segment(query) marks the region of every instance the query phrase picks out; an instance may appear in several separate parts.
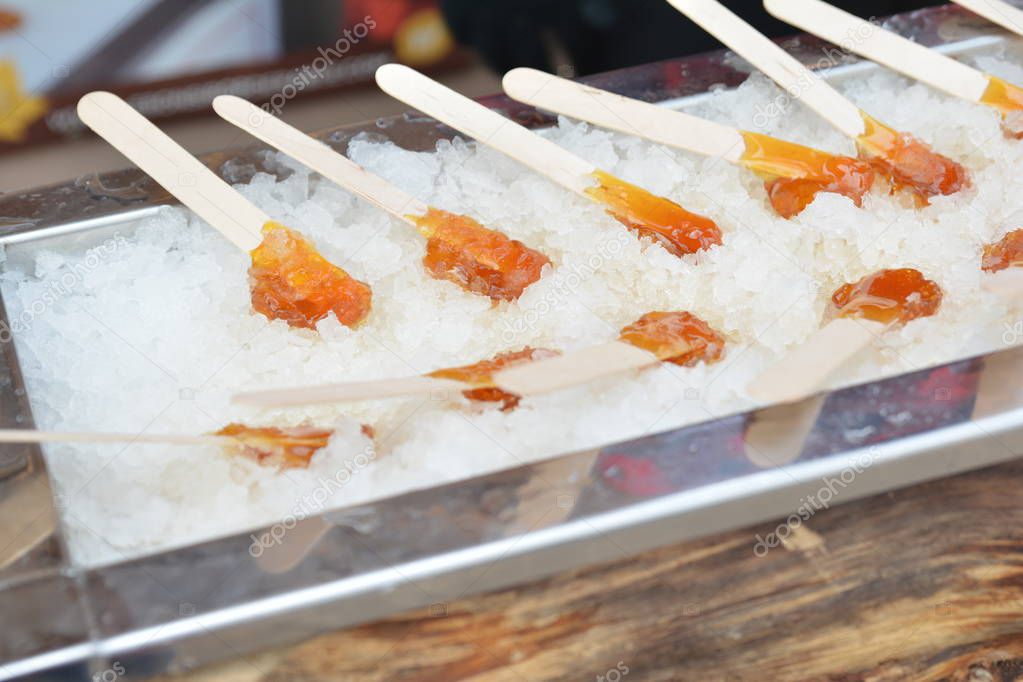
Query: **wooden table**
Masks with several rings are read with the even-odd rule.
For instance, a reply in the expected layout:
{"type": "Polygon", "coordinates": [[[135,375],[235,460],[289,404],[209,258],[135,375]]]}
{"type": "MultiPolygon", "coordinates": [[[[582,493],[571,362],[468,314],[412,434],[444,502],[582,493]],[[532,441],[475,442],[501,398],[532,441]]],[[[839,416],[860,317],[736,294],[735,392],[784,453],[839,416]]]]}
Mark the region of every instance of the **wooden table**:
{"type": "Polygon", "coordinates": [[[662,549],[520,587],[440,605],[179,677],[161,679],[192,682],[459,681],[618,680],[899,681],[997,682],[1023,678],[1023,461],[924,484],[818,512],[782,545],[756,557],[756,537],[776,530],[776,522],[662,549]]]}

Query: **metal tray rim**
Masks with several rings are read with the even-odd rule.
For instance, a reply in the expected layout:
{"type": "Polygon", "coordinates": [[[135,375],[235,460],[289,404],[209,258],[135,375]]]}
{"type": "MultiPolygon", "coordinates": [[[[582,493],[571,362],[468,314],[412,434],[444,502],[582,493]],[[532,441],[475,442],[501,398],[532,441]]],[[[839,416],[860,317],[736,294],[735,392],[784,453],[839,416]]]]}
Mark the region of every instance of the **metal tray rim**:
{"type": "MultiPolygon", "coordinates": [[[[751,471],[718,480],[713,478],[648,498],[597,498],[591,509],[572,510],[578,515],[522,534],[500,527],[496,513],[483,520],[463,544],[440,542],[433,552],[410,553],[400,563],[401,573],[416,577],[417,584],[393,578],[397,567],[382,559],[375,569],[346,573],[339,568],[327,580],[300,574],[301,570],[325,566],[298,566],[294,582],[274,585],[265,596],[254,590],[199,613],[160,618],[137,609],[112,626],[99,622],[96,615],[114,599],[140,591],[146,572],[196,566],[194,578],[213,574],[217,559],[236,558],[245,538],[237,535],[94,567],[72,566],[62,556],[55,575],[23,574],[0,599],[17,600],[21,584],[70,579],[82,594],[70,601],[53,600],[62,608],[83,608],[88,614],[78,642],[9,656],[0,635],[0,679],[10,679],[62,668],[101,670],[115,656],[130,656],[135,661],[161,658],[160,671],[223,657],[223,645],[214,650],[202,640],[215,631],[219,638],[237,634],[239,649],[286,641],[280,624],[306,620],[318,622],[309,632],[350,625],[432,603],[423,597],[452,599],[686,540],[784,515],[799,497],[825,477],[843,471],[849,458],[869,450],[875,461],[843,495],[841,502],[914,483],[1004,461],[1023,451],[1023,395],[1015,395],[979,414],[974,404],[967,419],[909,434],[893,434],[880,445],[817,453],[776,469],[751,471]],[[327,613],[354,596],[375,597],[376,604],[357,614],[327,613]],[[472,577],[471,592],[460,591],[464,581],[472,577]]],[[[496,490],[522,493],[523,483],[569,461],[592,462],[615,446],[573,453],[513,469],[322,515],[330,519],[334,543],[327,547],[326,564],[351,557],[336,550],[339,543],[358,534],[347,524],[348,515],[361,510],[416,529],[414,516],[432,504],[440,504],[450,520],[478,507],[479,498],[496,490]]],[[[30,229],[0,230],[0,245],[16,244],[105,227],[150,215],[161,207],[131,201],[75,222],[38,220],[30,229]]],[[[1023,376],[1023,349],[1012,349],[977,358],[961,360],[939,366],[1012,380],[1023,376]]],[[[776,407],[732,416],[654,436],[651,452],[664,451],[671,436],[697,438],[705,427],[788,418],[776,407]]],[[[937,8],[910,14],[909,24],[920,26],[932,41],[942,41],[933,28],[944,17],[965,15],[960,9],[937,8]]],[[[1002,35],[982,35],[941,45],[944,52],[986,48],[1005,42],[1002,35]]],[[[835,391],[828,400],[879,387],[900,385],[930,369],[835,391]]],[[[536,112],[497,100],[523,122],[537,123],[536,112]]],[[[608,494],[590,468],[591,478],[578,495],[608,494]]],[[[837,77],[875,67],[859,63],[835,67],[828,74],[837,77]]],[[[139,174],[124,171],[109,175],[123,186],[136,187],[139,174]]],[[[621,74],[608,74],[590,80],[611,90],[621,74]]],[[[723,61],[720,54],[680,61],[711,65],[723,61]]],[[[81,180],[48,190],[52,193],[81,191],[81,180]]],[[[693,94],[661,100],[667,107],[692,100],[693,94]]],[[[328,140],[340,147],[344,143],[328,132],[328,140]]],[[[224,157],[215,155],[207,160],[215,166],[224,157]]],[[[531,501],[525,497],[514,502],[519,508],[531,501]]],[[[254,159],[249,151],[232,154],[254,159]]],[[[431,126],[419,118],[414,125],[431,126]]]]}

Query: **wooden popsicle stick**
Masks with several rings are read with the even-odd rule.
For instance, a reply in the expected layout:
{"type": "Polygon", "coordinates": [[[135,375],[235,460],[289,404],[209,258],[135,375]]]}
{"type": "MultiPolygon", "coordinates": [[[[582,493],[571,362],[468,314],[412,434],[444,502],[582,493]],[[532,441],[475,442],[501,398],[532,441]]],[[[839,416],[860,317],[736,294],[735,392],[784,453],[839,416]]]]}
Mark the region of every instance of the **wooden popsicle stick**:
{"type": "Polygon", "coordinates": [[[494,382],[497,387],[517,395],[535,395],[584,384],[597,379],[657,364],[661,361],[653,354],[630,344],[618,340],[573,352],[507,368],[495,373],[494,382]]]}
{"type": "Polygon", "coordinates": [[[826,395],[818,395],[796,402],[779,404],[757,411],[743,436],[745,454],[752,463],[761,468],[767,468],[785,465],[797,459],[805,448],[807,440],[814,428],[827,397],[826,395]]]}
{"type": "Polygon", "coordinates": [[[213,100],[213,108],[221,117],[257,138],[290,156],[329,179],[400,219],[411,224],[415,224],[411,216],[425,215],[429,206],[383,179],[367,171],[357,164],[318,140],[311,137],[244,99],[229,95],[220,95],[213,100]]]}
{"type": "Polygon", "coordinates": [[[5,570],[52,538],[58,527],[58,514],[52,499],[52,484],[44,476],[18,476],[4,479],[2,486],[3,493],[0,497],[0,538],[5,539],[0,544],[0,571],[5,570]]]}
{"type": "Polygon", "coordinates": [[[293,388],[245,392],[234,395],[232,399],[235,403],[267,408],[272,407],[284,407],[416,396],[417,395],[452,395],[471,388],[462,382],[425,376],[406,377],[367,381],[330,384],[293,388]]]}
{"type": "Polygon", "coordinates": [[[1001,0],[953,0],[953,1],[990,21],[1018,34],[1023,35],[1023,10],[1013,6],[1001,0]]]}
{"type": "Polygon", "coordinates": [[[952,95],[974,102],[979,101],[990,84],[990,77],[984,73],[872,23],[862,19],[820,0],[764,0],[764,7],[775,17],[837,45],[952,95]]]}
{"type": "Polygon", "coordinates": [[[539,108],[559,113],[609,129],[644,138],[662,144],[733,162],[739,162],[747,146],[741,132],[737,129],[685,113],[615,94],[529,68],[515,68],[503,77],[503,89],[512,98],[539,108]]]}
{"type": "Polygon", "coordinates": [[[78,101],[77,112],[83,122],[189,208],[240,248],[246,251],[254,250],[262,242],[261,229],[270,218],[118,96],[108,92],[97,91],[86,94],[78,101]]]}
{"type": "MultiPolygon", "coordinates": [[[[583,384],[596,379],[657,364],[660,360],[653,354],[626,343],[615,341],[574,352],[513,366],[494,373],[492,382],[489,386],[522,396],[539,394],[583,384]]],[[[234,402],[267,408],[343,402],[422,395],[446,395],[471,390],[475,387],[458,381],[425,376],[410,377],[240,393],[233,397],[234,402]]]]}
{"type": "Polygon", "coordinates": [[[794,97],[814,110],[846,135],[856,139],[867,131],[859,108],[776,44],[715,0],[667,0],[673,6],[771,78],[794,97]]]}
{"type": "Polygon", "coordinates": [[[982,367],[970,418],[979,422],[982,418],[1003,414],[1008,406],[1017,406],[1023,397],[1023,364],[1018,362],[1018,353],[993,353],[982,358],[982,367]]]}
{"type": "Polygon", "coordinates": [[[255,557],[256,564],[265,572],[275,575],[286,573],[301,564],[305,559],[334,526],[322,514],[301,519],[277,541],[260,546],[261,550],[255,557]]]}
{"type": "Polygon", "coordinates": [[[591,175],[597,168],[592,164],[539,135],[408,67],[396,64],[387,64],[376,70],[376,82],[385,92],[486,145],[493,147],[572,191],[582,194],[596,183],[591,175]]]}
{"type": "Polygon", "coordinates": [[[198,436],[167,434],[135,434],[92,432],[60,432],[25,429],[0,429],[0,443],[42,443],[65,442],[114,443],[148,443],[178,445],[221,445],[233,439],[227,436],[205,435],[198,436]]]}
{"type": "Polygon", "coordinates": [[[869,346],[887,329],[887,325],[864,319],[838,318],[826,324],[807,340],[764,371],[747,386],[747,394],[765,404],[794,402],[812,395],[825,387],[827,380],[846,363],[869,346]]]}
{"type": "Polygon", "coordinates": [[[1009,298],[1017,298],[1023,300],[1023,268],[1019,267],[1012,267],[997,272],[985,275],[981,286],[987,291],[995,294],[1009,298]]]}

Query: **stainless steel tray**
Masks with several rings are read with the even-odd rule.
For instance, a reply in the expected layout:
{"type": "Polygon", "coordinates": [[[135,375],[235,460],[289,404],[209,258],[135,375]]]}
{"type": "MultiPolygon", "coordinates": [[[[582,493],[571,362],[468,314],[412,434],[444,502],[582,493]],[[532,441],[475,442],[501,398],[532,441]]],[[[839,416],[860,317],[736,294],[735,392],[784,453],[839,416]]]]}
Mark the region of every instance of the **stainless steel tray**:
{"type": "MultiPolygon", "coordinates": [[[[69,564],[42,456],[37,448],[0,448],[0,679],[83,679],[119,666],[130,680],[178,670],[432,604],[441,612],[448,600],[787,515],[828,487],[832,504],[1004,461],[1023,453],[1023,349],[1017,348],[835,392],[801,404],[733,416],[307,519],[265,552],[253,557],[248,533],[87,570],[69,564]],[[776,437],[753,442],[751,428],[776,437]]],[[[46,244],[81,249],[131,225],[170,197],[138,171],[125,170],[0,199],[0,239],[12,254],[46,244]]],[[[651,101],[689,100],[717,84],[736,86],[748,76],[734,57],[714,53],[587,78],[594,85],[651,101]]],[[[996,49],[1010,37],[957,8],[943,7],[895,17],[889,26],[953,54],[996,49]]],[[[322,137],[340,150],[358,132],[373,131],[411,149],[427,149],[452,132],[426,117],[408,114],[361,127],[323,132],[322,137]]],[[[32,420],[12,343],[0,331],[0,427],[29,426],[32,420]]],[[[266,167],[264,149],[218,152],[205,160],[235,183],[266,167]]],[[[534,128],[551,119],[499,96],[484,101],[534,128]]],[[[810,65],[820,61],[822,44],[803,37],[786,45],[810,65]]],[[[828,71],[829,78],[848,78],[877,67],[849,60],[828,71]]],[[[0,300],[0,323],[7,323],[0,300]]]]}

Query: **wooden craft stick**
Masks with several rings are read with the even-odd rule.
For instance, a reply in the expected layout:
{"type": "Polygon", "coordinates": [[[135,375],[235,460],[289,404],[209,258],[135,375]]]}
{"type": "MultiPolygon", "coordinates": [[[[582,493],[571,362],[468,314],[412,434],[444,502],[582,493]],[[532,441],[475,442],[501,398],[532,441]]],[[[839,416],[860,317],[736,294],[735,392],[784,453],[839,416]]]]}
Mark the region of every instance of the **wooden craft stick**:
{"type": "Polygon", "coordinates": [[[999,25],[1008,30],[1023,36],[1023,10],[1001,0],[952,0],[958,4],[994,23],[999,25]]]}
{"type": "Polygon", "coordinates": [[[1023,268],[1017,267],[1012,267],[997,272],[984,275],[982,286],[987,291],[1001,296],[1023,300],[1023,268]]]}
{"type": "Polygon", "coordinates": [[[294,526],[265,546],[260,545],[258,554],[254,554],[256,563],[266,572],[275,575],[286,573],[300,565],[334,526],[325,519],[323,513],[296,521],[294,526]]]}
{"type": "Polygon", "coordinates": [[[739,162],[747,144],[738,129],[684,113],[619,95],[529,68],[517,68],[505,74],[502,87],[510,97],[527,104],[589,122],[601,127],[644,138],[668,146],[695,152],[707,156],[739,162]]]}
{"type": "Polygon", "coordinates": [[[222,445],[234,439],[224,436],[207,435],[143,434],[110,433],[98,432],[66,432],[42,431],[27,429],[0,429],[0,443],[42,443],[65,442],[102,443],[146,443],[180,445],[222,445]]]}
{"type": "Polygon", "coordinates": [[[795,98],[800,100],[830,122],[847,136],[858,138],[867,131],[859,108],[779,46],[715,0],[667,0],[673,6],[771,78],[795,98]]]}
{"type": "Polygon", "coordinates": [[[396,217],[410,224],[416,224],[410,216],[424,216],[430,207],[382,178],[367,171],[357,164],[318,140],[311,137],[244,99],[229,95],[222,95],[214,99],[213,108],[221,117],[257,138],[290,156],[332,181],[349,190],[396,217]]]}
{"type": "Polygon", "coordinates": [[[584,384],[597,379],[657,364],[659,360],[655,355],[630,344],[619,341],[613,341],[608,343],[590,347],[582,350],[537,361],[513,366],[495,373],[494,380],[497,387],[517,395],[535,395],[584,384]]]}
{"type": "Polygon", "coordinates": [[[493,147],[572,191],[582,194],[595,184],[591,174],[597,170],[594,165],[541,136],[406,66],[388,63],[376,71],[376,82],[385,92],[486,145],[493,147]]]}
{"type": "Polygon", "coordinates": [[[990,84],[989,76],[958,61],[853,15],[820,0],[764,0],[764,6],[774,16],[803,30],[954,96],[978,103],[990,84]]]}
{"type": "Polygon", "coordinates": [[[238,393],[233,397],[233,401],[240,404],[262,407],[282,407],[394,398],[421,395],[452,395],[471,388],[460,382],[426,376],[412,376],[371,381],[342,383],[238,393]]]}
{"type": "MultiPolygon", "coordinates": [[[[487,388],[496,388],[521,396],[540,394],[584,384],[597,379],[657,364],[661,361],[653,354],[624,342],[614,341],[571,353],[520,364],[495,372],[487,388]]],[[[421,395],[447,395],[482,387],[447,379],[441,379],[428,376],[415,376],[402,378],[240,393],[233,397],[234,402],[266,408],[355,401],[421,395]]]]}
{"type": "Polygon", "coordinates": [[[816,395],[796,402],[770,406],[756,412],[743,437],[745,454],[752,463],[761,468],[769,468],[785,465],[797,459],[804,449],[808,438],[814,428],[827,397],[826,395],[816,395]]]}
{"type": "Polygon", "coordinates": [[[888,328],[884,324],[864,319],[837,318],[828,323],[816,332],[804,343],[792,350],[779,361],[768,368],[747,386],[748,395],[765,404],[793,402],[810,396],[825,388],[828,380],[835,372],[874,342],[888,328]]]}
{"type": "Polygon", "coordinates": [[[96,91],[82,97],[77,104],[78,115],[85,124],[195,213],[244,251],[252,251],[262,242],[261,228],[270,218],[118,96],[108,92],[96,91]]]}

